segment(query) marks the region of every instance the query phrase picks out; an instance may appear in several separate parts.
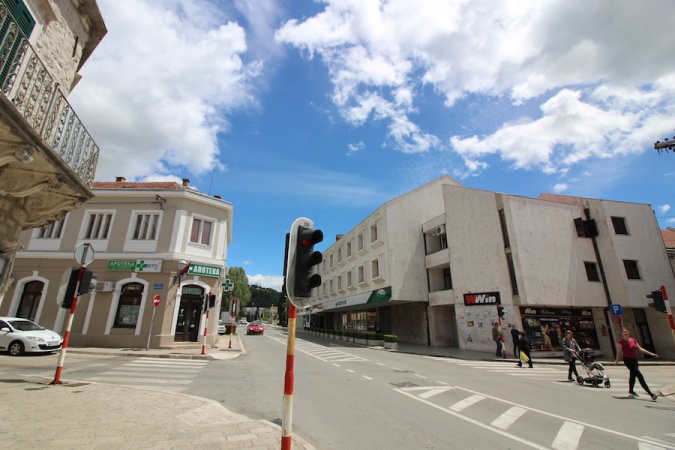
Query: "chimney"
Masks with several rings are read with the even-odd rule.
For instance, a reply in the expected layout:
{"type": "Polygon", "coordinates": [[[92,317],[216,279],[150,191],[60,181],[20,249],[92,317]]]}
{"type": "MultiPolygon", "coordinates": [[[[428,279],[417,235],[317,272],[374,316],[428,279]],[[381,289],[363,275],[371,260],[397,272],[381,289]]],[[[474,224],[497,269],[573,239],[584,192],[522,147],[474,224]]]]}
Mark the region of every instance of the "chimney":
{"type": "Polygon", "coordinates": [[[188,187],[190,182],[190,180],[186,178],[183,178],[182,181],[183,182],[182,186],[184,187],[188,187]]]}
{"type": "Polygon", "coordinates": [[[127,180],[125,179],[127,178],[119,176],[117,177],[116,178],[116,182],[119,183],[123,183],[127,180]]]}

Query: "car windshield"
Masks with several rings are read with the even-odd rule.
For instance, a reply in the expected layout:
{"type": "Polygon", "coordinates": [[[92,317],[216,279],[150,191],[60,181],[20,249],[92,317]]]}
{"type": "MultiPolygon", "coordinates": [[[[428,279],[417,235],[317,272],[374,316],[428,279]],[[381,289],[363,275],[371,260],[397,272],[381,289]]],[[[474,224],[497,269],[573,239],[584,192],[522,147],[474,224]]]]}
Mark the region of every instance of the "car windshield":
{"type": "Polygon", "coordinates": [[[26,320],[11,320],[9,322],[13,328],[19,331],[32,331],[41,330],[42,328],[38,325],[30,321],[26,320]]]}

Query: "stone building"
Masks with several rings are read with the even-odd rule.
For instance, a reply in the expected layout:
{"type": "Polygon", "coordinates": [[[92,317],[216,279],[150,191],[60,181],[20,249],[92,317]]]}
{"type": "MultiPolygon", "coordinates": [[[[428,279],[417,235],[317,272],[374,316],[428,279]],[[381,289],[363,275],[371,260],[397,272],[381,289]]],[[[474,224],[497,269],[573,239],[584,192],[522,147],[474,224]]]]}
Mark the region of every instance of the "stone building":
{"type": "Polygon", "coordinates": [[[46,225],[61,219],[66,212],[76,209],[93,196],[91,188],[98,158],[99,148],[66,99],[80,78],[79,70],[101,41],[107,31],[96,2],[92,0],[0,0],[0,272],[0,306],[8,288],[14,281],[11,276],[15,253],[20,247],[17,241],[22,231],[46,225]]]}

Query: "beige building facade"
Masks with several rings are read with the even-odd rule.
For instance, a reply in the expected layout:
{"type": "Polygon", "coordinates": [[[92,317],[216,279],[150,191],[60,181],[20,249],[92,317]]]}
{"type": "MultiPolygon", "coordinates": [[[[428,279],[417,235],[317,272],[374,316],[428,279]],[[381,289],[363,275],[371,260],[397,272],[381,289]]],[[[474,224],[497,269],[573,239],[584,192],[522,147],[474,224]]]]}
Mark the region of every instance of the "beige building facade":
{"type": "Polygon", "coordinates": [[[490,327],[499,320],[497,306],[503,307],[502,329],[505,334],[507,354],[513,354],[510,327],[525,331],[537,351],[551,356],[560,355],[563,330],[571,329],[579,341],[605,355],[613,355],[621,326],[629,327],[642,344],[665,357],[675,358],[675,341],[666,315],[648,306],[647,294],[663,285],[670,292],[675,292],[675,280],[651,205],[543,194],[537,199],[466,188],[447,175],[383,205],[354,229],[342,236],[323,253],[322,285],[314,291],[312,312],[303,313],[304,324],[339,329],[372,330],[379,326],[383,332],[396,334],[401,341],[495,353],[490,327]]]}
{"type": "Polygon", "coordinates": [[[225,276],[225,264],[228,246],[232,238],[232,205],[216,196],[205,195],[190,188],[188,179],[183,184],[166,182],[128,182],[122,176],[114,182],[95,182],[93,187],[96,197],[78,210],[69,212],[63,219],[43,228],[25,231],[18,240],[25,250],[18,252],[13,271],[14,284],[0,309],[0,314],[28,318],[56,331],[63,332],[69,310],[61,307],[71,271],[77,267],[74,252],[81,244],[88,244],[95,251],[95,259],[86,267],[94,272],[93,291],[81,296],[76,306],[70,341],[75,346],[166,348],[199,344],[212,345],[217,336],[218,314],[225,276]],[[153,306],[155,297],[160,305],[153,306]],[[208,307],[209,293],[212,304],[208,307]]]}

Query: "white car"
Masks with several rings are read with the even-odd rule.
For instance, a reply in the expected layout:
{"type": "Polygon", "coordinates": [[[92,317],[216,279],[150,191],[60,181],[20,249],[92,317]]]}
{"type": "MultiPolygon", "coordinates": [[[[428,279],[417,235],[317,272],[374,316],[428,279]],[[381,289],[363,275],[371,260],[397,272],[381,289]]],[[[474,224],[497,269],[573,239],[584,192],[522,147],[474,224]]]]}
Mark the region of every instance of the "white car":
{"type": "Polygon", "coordinates": [[[29,320],[15,317],[0,317],[0,351],[7,351],[10,355],[17,356],[27,353],[37,353],[52,352],[60,349],[62,345],[63,341],[62,337],[54,331],[48,330],[29,320]]]}

